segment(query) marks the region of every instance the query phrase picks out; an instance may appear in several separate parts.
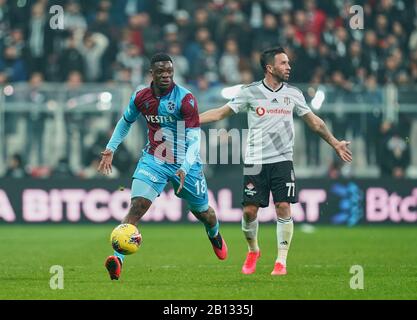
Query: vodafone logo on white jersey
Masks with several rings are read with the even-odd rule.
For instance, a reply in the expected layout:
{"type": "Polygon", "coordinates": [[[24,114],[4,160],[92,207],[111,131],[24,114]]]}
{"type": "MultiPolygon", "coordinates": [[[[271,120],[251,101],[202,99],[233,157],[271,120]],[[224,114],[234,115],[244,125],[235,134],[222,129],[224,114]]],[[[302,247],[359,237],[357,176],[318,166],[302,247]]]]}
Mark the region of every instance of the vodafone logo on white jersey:
{"type": "Polygon", "coordinates": [[[266,109],[262,107],[260,107],[260,106],[256,108],[256,112],[259,116],[263,116],[266,112],[266,109]]]}
{"type": "Polygon", "coordinates": [[[256,111],[257,115],[261,117],[265,115],[265,114],[272,115],[291,115],[292,113],[292,111],[284,108],[276,108],[267,110],[263,107],[260,106],[256,108],[256,111]]]}

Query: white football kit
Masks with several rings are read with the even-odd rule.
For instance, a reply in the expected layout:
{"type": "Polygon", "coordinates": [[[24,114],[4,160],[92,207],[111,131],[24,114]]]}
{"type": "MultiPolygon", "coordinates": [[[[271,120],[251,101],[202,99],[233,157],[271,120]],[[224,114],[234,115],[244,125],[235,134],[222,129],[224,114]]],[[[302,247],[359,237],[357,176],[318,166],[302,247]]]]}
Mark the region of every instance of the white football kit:
{"type": "Polygon", "coordinates": [[[248,125],[249,129],[247,141],[247,147],[245,157],[245,164],[266,164],[293,160],[294,131],[293,114],[294,109],[296,113],[300,117],[312,111],[310,110],[302,93],[298,88],[291,86],[283,82],[281,87],[274,91],[265,84],[263,80],[242,87],[236,96],[227,103],[235,113],[242,112],[248,112],[248,125]]]}

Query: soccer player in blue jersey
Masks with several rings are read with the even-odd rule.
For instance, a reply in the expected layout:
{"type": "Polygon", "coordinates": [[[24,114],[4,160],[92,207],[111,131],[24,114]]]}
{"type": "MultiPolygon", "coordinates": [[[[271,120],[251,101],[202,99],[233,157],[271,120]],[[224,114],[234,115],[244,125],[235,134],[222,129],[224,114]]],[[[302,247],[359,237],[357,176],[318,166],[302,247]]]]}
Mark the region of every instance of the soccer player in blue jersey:
{"type": "MultiPolygon", "coordinates": [[[[197,103],[191,92],[173,82],[174,69],[171,58],[163,53],[158,53],[151,58],[151,67],[152,83],[147,87],[136,92],[132,96],[130,102],[116,126],[111,138],[102,154],[102,158],[98,168],[101,173],[106,174],[111,173],[113,155],[119,145],[127,135],[131,126],[141,114],[147,120],[148,134],[148,143],[144,148],[136,169],[133,174],[131,193],[131,205],[128,213],[122,222],[137,225],[141,218],[147,211],[155,199],[162,192],[169,180],[172,184],[177,196],[187,201],[191,211],[204,225],[214,251],[219,259],[224,260],[227,256],[227,246],[219,231],[219,223],[213,209],[208,204],[207,184],[202,169],[200,154],[200,127],[197,103]]],[[[111,279],[119,279],[124,259],[122,254],[116,252],[105,260],[105,264],[111,279]]]]}

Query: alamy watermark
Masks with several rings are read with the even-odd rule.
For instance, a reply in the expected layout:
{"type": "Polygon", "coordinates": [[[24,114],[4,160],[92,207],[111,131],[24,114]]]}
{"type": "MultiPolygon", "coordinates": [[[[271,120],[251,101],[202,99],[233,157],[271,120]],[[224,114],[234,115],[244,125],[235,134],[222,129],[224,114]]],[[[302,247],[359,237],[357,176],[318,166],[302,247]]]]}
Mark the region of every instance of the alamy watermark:
{"type": "Polygon", "coordinates": [[[57,290],[57,289],[61,290],[64,289],[64,270],[62,266],[58,265],[54,265],[50,267],[49,273],[52,274],[51,279],[50,277],[49,285],[52,290],[57,290]]]}
{"type": "MultiPolygon", "coordinates": [[[[203,164],[238,164],[247,163],[242,159],[257,159],[261,162],[264,145],[268,145],[269,150],[275,148],[278,154],[282,146],[282,139],[276,136],[277,132],[267,133],[263,133],[262,129],[232,129],[228,130],[224,129],[209,129],[208,134],[208,138],[204,131],[200,130],[187,130],[184,121],[177,121],[175,129],[164,127],[155,132],[152,140],[157,144],[153,152],[156,162],[161,163],[176,163],[181,164],[185,161],[192,164],[198,157],[203,164]],[[278,140],[278,145],[273,143],[278,140]],[[201,141],[201,145],[197,141],[201,141]]],[[[243,173],[246,175],[255,175],[260,173],[262,168],[262,164],[245,164],[243,173]]]]}
{"type": "Polygon", "coordinates": [[[50,7],[49,12],[52,16],[49,21],[49,25],[52,30],[63,30],[64,28],[64,10],[62,6],[58,5],[54,5],[50,7]]]}
{"type": "Polygon", "coordinates": [[[364,29],[364,10],[362,6],[358,5],[354,5],[350,7],[349,12],[352,16],[352,14],[354,15],[350,18],[349,23],[350,28],[355,30],[358,29],[364,29]]]}
{"type": "Polygon", "coordinates": [[[350,280],[349,284],[351,289],[356,290],[358,289],[363,290],[364,288],[364,271],[362,266],[360,265],[352,265],[350,269],[349,273],[354,275],[350,278],[350,280]]]}

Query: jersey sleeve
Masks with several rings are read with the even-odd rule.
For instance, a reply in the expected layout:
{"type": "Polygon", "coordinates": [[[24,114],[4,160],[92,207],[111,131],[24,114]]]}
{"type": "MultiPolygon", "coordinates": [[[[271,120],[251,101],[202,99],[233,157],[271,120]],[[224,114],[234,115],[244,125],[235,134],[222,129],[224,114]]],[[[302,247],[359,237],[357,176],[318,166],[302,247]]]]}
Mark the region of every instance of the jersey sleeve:
{"type": "Polygon", "coordinates": [[[200,127],[198,108],[197,102],[193,95],[189,93],[182,99],[181,106],[181,113],[183,117],[183,119],[185,123],[185,128],[195,128],[200,127]]]}
{"type": "Polygon", "coordinates": [[[296,114],[300,117],[303,116],[311,111],[310,107],[307,104],[305,98],[303,94],[297,90],[295,94],[294,93],[295,110],[296,114]]]}
{"type": "Polygon", "coordinates": [[[242,111],[247,111],[247,109],[249,105],[249,99],[245,89],[241,88],[239,91],[227,104],[235,113],[238,113],[242,111]]]}
{"type": "Polygon", "coordinates": [[[139,115],[139,111],[135,103],[136,98],[137,96],[137,92],[135,92],[132,96],[130,100],[129,104],[125,110],[123,114],[123,117],[125,121],[132,124],[133,123],[136,121],[139,115]]]}

